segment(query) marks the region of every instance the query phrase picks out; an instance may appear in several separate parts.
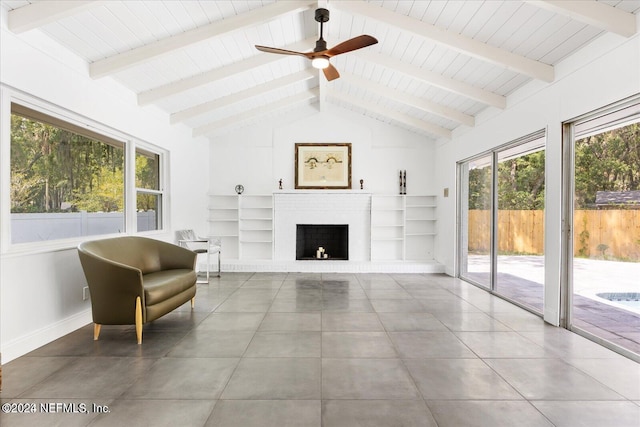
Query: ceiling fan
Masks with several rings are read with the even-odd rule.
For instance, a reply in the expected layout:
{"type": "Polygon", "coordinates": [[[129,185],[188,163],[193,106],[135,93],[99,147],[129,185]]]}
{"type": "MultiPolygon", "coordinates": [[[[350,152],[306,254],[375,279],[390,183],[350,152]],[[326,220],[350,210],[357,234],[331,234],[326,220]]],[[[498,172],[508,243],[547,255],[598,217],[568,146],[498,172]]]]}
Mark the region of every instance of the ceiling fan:
{"type": "Polygon", "coordinates": [[[318,69],[322,69],[327,80],[330,81],[339,78],[340,76],[336,68],[330,62],[331,57],[366,47],[378,43],[377,39],[368,35],[361,35],[343,42],[328,50],[326,42],[323,38],[323,24],[329,21],[329,10],[321,8],[315,10],[315,20],[320,23],[320,38],[316,41],[316,45],[313,52],[299,52],[276,48],[257,45],[255,46],[258,50],[269,53],[304,56],[312,61],[312,66],[318,69]]]}

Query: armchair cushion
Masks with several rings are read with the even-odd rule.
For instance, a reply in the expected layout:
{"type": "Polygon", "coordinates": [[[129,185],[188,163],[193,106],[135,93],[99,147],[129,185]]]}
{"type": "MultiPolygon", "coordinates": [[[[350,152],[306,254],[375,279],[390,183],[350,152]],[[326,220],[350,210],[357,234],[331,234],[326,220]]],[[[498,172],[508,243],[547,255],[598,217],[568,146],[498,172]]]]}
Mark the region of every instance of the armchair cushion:
{"type": "Polygon", "coordinates": [[[187,290],[193,286],[193,270],[183,269],[175,269],[171,270],[160,271],[143,275],[145,298],[145,302],[147,306],[156,304],[182,292],[187,290]]]}

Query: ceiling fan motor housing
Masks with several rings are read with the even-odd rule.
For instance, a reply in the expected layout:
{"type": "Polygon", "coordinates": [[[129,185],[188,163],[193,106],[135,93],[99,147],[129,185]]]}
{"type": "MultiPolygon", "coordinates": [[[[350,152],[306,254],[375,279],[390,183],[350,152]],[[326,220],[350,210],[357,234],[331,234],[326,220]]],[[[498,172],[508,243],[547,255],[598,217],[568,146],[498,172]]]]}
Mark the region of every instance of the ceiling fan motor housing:
{"type": "Polygon", "coordinates": [[[316,41],[316,45],[314,51],[315,52],[321,52],[327,50],[327,46],[326,41],[322,38],[321,38],[316,41]]]}

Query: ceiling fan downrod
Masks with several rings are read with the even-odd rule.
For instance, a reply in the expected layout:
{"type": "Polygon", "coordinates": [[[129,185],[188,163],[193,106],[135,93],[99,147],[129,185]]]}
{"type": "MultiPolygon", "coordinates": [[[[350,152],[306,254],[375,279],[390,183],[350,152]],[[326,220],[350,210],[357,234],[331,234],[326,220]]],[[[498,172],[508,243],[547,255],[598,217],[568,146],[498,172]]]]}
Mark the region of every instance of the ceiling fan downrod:
{"type": "Polygon", "coordinates": [[[323,38],[323,24],[329,21],[330,14],[328,9],[318,8],[315,12],[315,20],[320,23],[320,38],[316,41],[316,45],[314,51],[315,52],[319,52],[327,50],[326,42],[323,38]]]}

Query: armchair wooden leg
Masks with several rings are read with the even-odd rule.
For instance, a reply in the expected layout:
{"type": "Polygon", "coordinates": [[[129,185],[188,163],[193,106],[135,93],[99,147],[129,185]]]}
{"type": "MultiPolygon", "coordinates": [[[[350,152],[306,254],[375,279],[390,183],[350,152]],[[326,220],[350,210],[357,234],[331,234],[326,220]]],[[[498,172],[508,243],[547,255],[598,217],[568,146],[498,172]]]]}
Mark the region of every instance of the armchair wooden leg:
{"type": "Polygon", "coordinates": [[[135,326],[137,339],[137,343],[140,344],[142,343],[142,332],[143,326],[142,321],[142,317],[141,298],[137,296],[136,300],[135,317],[135,326]]]}
{"type": "Polygon", "coordinates": [[[99,335],[101,330],[101,324],[94,323],[94,340],[98,340],[99,335]]]}
{"type": "Polygon", "coordinates": [[[191,308],[193,309],[195,306],[195,298],[194,296],[191,300],[191,308]]]}

